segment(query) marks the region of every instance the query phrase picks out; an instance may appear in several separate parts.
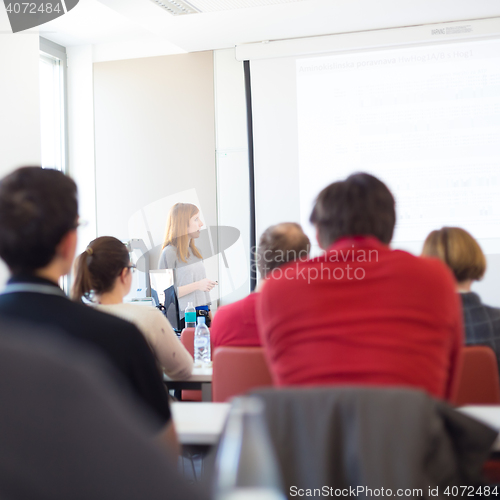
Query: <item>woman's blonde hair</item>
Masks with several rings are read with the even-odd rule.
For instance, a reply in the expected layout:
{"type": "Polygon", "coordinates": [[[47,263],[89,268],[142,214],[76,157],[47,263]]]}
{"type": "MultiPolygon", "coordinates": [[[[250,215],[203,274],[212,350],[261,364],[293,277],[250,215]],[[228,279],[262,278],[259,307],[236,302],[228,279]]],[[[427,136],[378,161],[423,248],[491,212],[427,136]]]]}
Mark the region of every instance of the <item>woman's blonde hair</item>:
{"type": "Polygon", "coordinates": [[[486,259],[481,248],[475,239],[466,230],[456,227],[444,227],[439,230],[435,230],[430,233],[425,240],[422,252],[422,256],[427,256],[436,257],[443,261],[452,271],[458,283],[470,280],[481,280],[486,270],[486,259]]]}
{"type": "Polygon", "coordinates": [[[167,221],[165,235],[162,249],[169,245],[176,247],[177,257],[185,263],[189,255],[189,248],[196,257],[203,258],[194,243],[194,239],[189,237],[188,230],[190,219],[200,211],[195,205],[187,203],[176,203],[170,210],[167,221]]]}

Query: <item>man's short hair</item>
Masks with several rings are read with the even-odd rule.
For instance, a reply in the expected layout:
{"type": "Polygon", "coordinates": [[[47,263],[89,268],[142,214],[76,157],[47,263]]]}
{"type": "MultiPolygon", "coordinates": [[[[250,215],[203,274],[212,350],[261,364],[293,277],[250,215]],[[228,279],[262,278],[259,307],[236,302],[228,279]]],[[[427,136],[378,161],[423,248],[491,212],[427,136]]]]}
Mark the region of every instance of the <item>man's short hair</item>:
{"type": "Polygon", "coordinates": [[[262,278],[266,277],[271,271],[288,262],[295,260],[304,260],[308,258],[310,247],[310,240],[304,232],[299,224],[293,223],[282,223],[270,227],[264,231],[260,239],[257,254],[257,267],[262,278]]]}
{"type": "Polygon", "coordinates": [[[60,171],[35,167],[22,167],[0,180],[0,256],[6,263],[13,274],[31,273],[48,265],[55,256],[57,246],[69,231],[76,228],[78,214],[77,191],[75,182],[60,171]]]}
{"type": "Polygon", "coordinates": [[[452,271],[458,283],[471,280],[481,280],[486,270],[486,258],[480,246],[470,233],[461,228],[455,227],[444,227],[439,230],[432,231],[427,237],[424,243],[422,254],[424,256],[436,257],[442,260],[452,271]]]}
{"type": "Polygon", "coordinates": [[[366,173],[357,173],[349,176],[346,180],[332,183],[320,192],[316,199],[315,205],[310,217],[310,222],[317,227],[319,243],[325,249],[342,237],[355,236],[374,236],[383,243],[389,244],[392,238],[396,219],[394,198],[385,184],[375,177],[366,173]]]}

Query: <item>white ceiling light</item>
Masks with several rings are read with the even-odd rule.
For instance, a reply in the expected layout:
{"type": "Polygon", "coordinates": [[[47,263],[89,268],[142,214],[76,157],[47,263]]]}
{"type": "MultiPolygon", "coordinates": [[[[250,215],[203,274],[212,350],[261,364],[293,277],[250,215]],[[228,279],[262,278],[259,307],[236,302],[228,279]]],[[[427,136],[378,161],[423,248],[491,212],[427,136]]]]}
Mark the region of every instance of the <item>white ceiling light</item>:
{"type": "Polygon", "coordinates": [[[283,4],[287,4],[306,0],[188,0],[187,2],[199,11],[202,12],[213,12],[247,8],[283,4]]]}
{"type": "Polygon", "coordinates": [[[176,15],[191,14],[209,12],[216,12],[273,5],[293,3],[306,0],[151,0],[171,14],[176,15]]]}
{"type": "Polygon", "coordinates": [[[173,15],[182,15],[199,13],[199,11],[187,2],[182,0],[151,0],[156,4],[164,9],[168,12],[173,15]]]}

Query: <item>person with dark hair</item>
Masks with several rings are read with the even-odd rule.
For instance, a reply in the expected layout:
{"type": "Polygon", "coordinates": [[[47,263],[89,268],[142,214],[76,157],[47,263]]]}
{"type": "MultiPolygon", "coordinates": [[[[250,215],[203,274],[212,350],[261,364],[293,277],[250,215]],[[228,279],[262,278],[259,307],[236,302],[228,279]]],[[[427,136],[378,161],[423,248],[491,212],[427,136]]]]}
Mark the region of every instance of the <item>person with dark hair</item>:
{"type": "Polygon", "coordinates": [[[386,246],[391,242],[396,221],[395,206],[395,201],[391,192],[381,181],[372,175],[362,173],[351,175],[347,180],[333,183],[319,193],[309,221],[316,227],[320,247],[326,249],[337,240],[354,235],[365,235],[374,237],[386,246]]]}
{"type": "Polygon", "coordinates": [[[394,199],[388,188],[378,179],[366,173],[358,173],[328,186],[319,193],[310,219],[316,229],[318,243],[325,252],[321,257],[280,268],[280,272],[268,277],[257,301],[257,321],[275,384],[280,386],[295,385],[349,384],[405,386],[422,389],[439,398],[452,399],[455,394],[463,329],[460,306],[449,271],[440,261],[416,257],[406,252],[389,249],[396,220],[394,199]]]}
{"type": "Polygon", "coordinates": [[[436,257],[445,263],[452,271],[456,281],[456,289],[459,294],[462,304],[465,327],[465,342],[469,345],[485,345],[491,347],[495,353],[500,369],[500,309],[483,304],[479,295],[471,290],[472,283],[482,279],[486,271],[486,258],[479,244],[470,233],[461,228],[455,227],[444,227],[430,233],[425,240],[422,252],[423,257],[436,257]]]}
{"type": "Polygon", "coordinates": [[[157,424],[138,406],[121,382],[121,375],[97,352],[56,334],[52,327],[49,332],[37,326],[0,319],[0,400],[2,404],[0,415],[0,498],[12,500],[48,499],[55,500],[136,500],[140,498],[151,500],[165,500],[208,499],[209,495],[193,485],[189,485],[177,472],[177,462],[151,439],[157,424]]]}
{"type": "Polygon", "coordinates": [[[148,409],[156,421],[159,438],[177,448],[176,434],[172,422],[167,393],[149,346],[138,329],[131,323],[71,301],[58,286],[59,279],[70,271],[76,251],[78,218],[77,188],[74,182],[61,172],[37,167],[23,167],[0,180],[0,256],[6,263],[12,275],[0,296],[0,316],[20,319],[43,326],[56,328],[75,341],[84,342],[101,351],[122,374],[122,383],[135,394],[138,404],[148,409]]]}
{"type": "Polygon", "coordinates": [[[261,287],[267,276],[286,263],[297,260],[307,260],[310,252],[310,240],[304,233],[300,225],[295,223],[281,223],[268,228],[261,236],[256,256],[256,261],[261,279],[257,290],[243,299],[219,308],[213,319],[211,330],[211,338],[214,348],[221,346],[261,346],[258,330],[256,316],[256,301],[261,287]]]}
{"type": "Polygon", "coordinates": [[[193,364],[193,358],[178,339],[167,319],[158,309],[129,303],[123,303],[123,299],[130,291],[132,283],[132,273],[135,269],[130,261],[128,249],[121,241],[114,237],[104,236],[93,240],[82,254],[76,259],[75,272],[71,295],[74,301],[81,302],[83,297],[97,302],[96,309],[116,316],[135,324],[144,335],[156,359],[158,365],[171,379],[178,380],[189,378],[192,372],[193,364]]]}

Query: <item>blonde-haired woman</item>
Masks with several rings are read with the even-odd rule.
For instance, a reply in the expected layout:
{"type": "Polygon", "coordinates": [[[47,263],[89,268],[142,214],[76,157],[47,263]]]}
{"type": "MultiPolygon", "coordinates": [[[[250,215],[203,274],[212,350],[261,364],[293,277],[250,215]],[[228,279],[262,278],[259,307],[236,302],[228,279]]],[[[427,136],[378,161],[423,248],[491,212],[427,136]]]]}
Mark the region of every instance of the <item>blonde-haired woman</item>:
{"type": "Polygon", "coordinates": [[[471,291],[472,282],[481,280],[486,270],[486,258],[477,241],[466,230],[456,227],[444,227],[430,233],[425,240],[422,255],[439,258],[452,270],[457,283],[457,290],[460,294],[462,301],[467,344],[478,344],[490,346],[495,352],[500,365],[500,309],[488,306],[482,303],[480,297],[475,293],[471,291]]]}
{"type": "Polygon", "coordinates": [[[170,210],[167,221],[166,231],[158,266],[159,269],[174,269],[178,301],[179,301],[180,329],[185,326],[184,313],[189,301],[193,303],[197,311],[206,311],[205,315],[209,315],[209,306],[211,301],[209,293],[217,283],[206,278],[206,273],[201,254],[195,245],[195,241],[200,235],[200,230],[203,226],[200,216],[199,210],[195,205],[187,203],[177,203],[170,210]]]}

